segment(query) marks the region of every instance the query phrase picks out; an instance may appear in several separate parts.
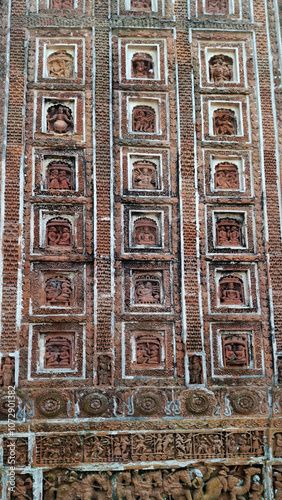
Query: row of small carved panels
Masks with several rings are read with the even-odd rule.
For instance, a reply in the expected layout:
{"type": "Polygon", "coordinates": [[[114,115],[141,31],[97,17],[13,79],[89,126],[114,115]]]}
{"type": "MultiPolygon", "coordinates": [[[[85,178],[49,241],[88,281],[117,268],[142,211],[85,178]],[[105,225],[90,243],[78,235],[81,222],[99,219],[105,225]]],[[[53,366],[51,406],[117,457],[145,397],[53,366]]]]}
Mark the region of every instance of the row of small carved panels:
{"type": "MultiPolygon", "coordinates": [[[[196,418],[204,416],[222,415],[226,417],[233,415],[267,415],[267,394],[262,390],[233,389],[227,393],[226,389],[211,391],[205,391],[204,389],[188,390],[175,389],[173,394],[171,389],[153,390],[138,390],[134,391],[128,390],[116,392],[112,389],[101,391],[88,391],[80,389],[74,392],[66,390],[60,392],[53,390],[44,391],[40,390],[33,390],[25,394],[21,391],[16,398],[16,414],[18,422],[25,419],[79,418],[100,417],[109,418],[125,416],[160,418],[167,416],[192,416],[196,418]]],[[[8,416],[8,394],[0,395],[0,418],[5,421],[8,416]]],[[[276,403],[281,406],[281,393],[276,395],[276,403]]]]}
{"type": "MultiPolygon", "coordinates": [[[[224,431],[216,433],[163,433],[147,433],[103,435],[80,435],[76,434],[36,436],[36,463],[44,465],[74,463],[111,462],[126,462],[178,460],[209,458],[255,457],[264,455],[264,438],[263,431],[235,432],[228,432],[224,431]]],[[[279,433],[280,440],[282,437],[279,433]]]]}
{"type": "MultiPolygon", "coordinates": [[[[131,500],[135,499],[146,500],[153,499],[157,500],[170,499],[176,500],[191,499],[197,500],[204,499],[208,500],[223,499],[242,499],[262,500],[262,498],[268,498],[264,489],[264,471],[262,465],[233,464],[227,466],[223,464],[206,464],[198,463],[188,468],[143,470],[108,472],[55,469],[44,472],[43,481],[38,487],[44,491],[44,499],[52,500],[61,499],[75,500],[79,498],[87,500],[93,499],[106,500],[131,500]]],[[[13,494],[13,498],[33,500],[33,480],[30,474],[17,474],[16,483],[18,495],[13,494]]],[[[279,468],[275,473],[274,486],[277,491],[281,492],[281,485],[277,483],[281,476],[281,472],[279,468]]]]}

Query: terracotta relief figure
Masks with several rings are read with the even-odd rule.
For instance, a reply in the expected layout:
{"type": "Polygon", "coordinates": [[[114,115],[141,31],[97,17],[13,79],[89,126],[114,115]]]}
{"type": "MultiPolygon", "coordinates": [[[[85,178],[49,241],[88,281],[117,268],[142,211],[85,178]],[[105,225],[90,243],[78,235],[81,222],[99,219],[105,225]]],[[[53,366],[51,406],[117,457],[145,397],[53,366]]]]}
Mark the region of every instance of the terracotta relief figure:
{"type": "Polygon", "coordinates": [[[50,133],[55,133],[62,134],[70,132],[73,132],[74,126],[73,118],[71,109],[64,105],[60,104],[56,104],[49,107],[47,111],[47,131],[50,133]]]}
{"type": "Polygon", "coordinates": [[[242,223],[235,219],[231,219],[228,218],[224,219],[220,219],[216,224],[216,242],[217,246],[233,247],[242,246],[242,223]]]}
{"type": "Polygon", "coordinates": [[[151,219],[145,218],[143,219],[137,219],[134,224],[134,228],[133,235],[134,245],[156,246],[158,243],[158,228],[156,222],[151,219]]]}
{"type": "Polygon", "coordinates": [[[221,108],[214,111],[213,116],[213,129],[215,135],[223,136],[227,135],[228,136],[237,134],[237,122],[234,110],[221,108]]]}
{"type": "Polygon", "coordinates": [[[223,84],[224,82],[228,82],[233,80],[233,58],[222,54],[218,54],[211,57],[209,61],[209,67],[210,81],[216,84],[223,84]]]}
{"type": "Polygon", "coordinates": [[[52,219],[47,222],[46,228],[46,243],[48,246],[55,247],[59,246],[64,247],[70,247],[72,242],[72,234],[71,225],[68,220],[62,219],[52,219]]]}
{"type": "Polygon", "coordinates": [[[223,362],[225,367],[243,367],[245,368],[249,366],[248,345],[248,339],[246,335],[224,336],[222,340],[223,356],[223,362]]]}
{"type": "Polygon", "coordinates": [[[206,8],[207,12],[217,14],[223,14],[228,13],[228,6],[229,8],[228,0],[207,0],[206,3],[206,8]]]}
{"type": "Polygon", "coordinates": [[[70,307],[71,302],[73,291],[72,284],[72,280],[64,276],[56,276],[46,280],[44,288],[45,296],[45,305],[70,307]]]}
{"type": "Polygon", "coordinates": [[[156,117],[154,109],[149,106],[138,105],[133,108],[132,115],[132,130],[135,132],[156,133],[156,117]]]}
{"type": "Polygon", "coordinates": [[[215,189],[228,190],[239,190],[239,176],[238,167],[234,164],[227,162],[222,162],[215,166],[214,181],[215,189]]]}
{"type": "Polygon", "coordinates": [[[23,500],[32,500],[33,498],[33,482],[30,476],[25,479],[20,477],[21,476],[16,476],[15,481],[15,486],[14,491],[11,492],[11,497],[12,499],[23,500]]]}
{"type": "Polygon", "coordinates": [[[241,279],[234,276],[230,276],[219,279],[219,293],[220,303],[223,305],[244,305],[245,301],[244,296],[244,288],[243,283],[241,279]]]}
{"type": "Polygon", "coordinates": [[[66,190],[74,190],[73,175],[73,170],[68,163],[60,162],[51,162],[47,168],[46,178],[47,188],[51,190],[55,189],[66,190]]]}
{"type": "Polygon", "coordinates": [[[151,9],[151,0],[131,0],[131,10],[141,10],[150,11],[151,9]]]}
{"type": "Polygon", "coordinates": [[[50,0],[50,8],[53,9],[70,9],[74,8],[74,4],[73,0],[50,0]]]}
{"type": "Polygon", "coordinates": [[[47,64],[48,76],[56,78],[73,78],[74,66],[73,56],[65,50],[59,50],[61,51],[54,52],[48,56],[47,60],[47,64]]]}
{"type": "Polygon", "coordinates": [[[191,384],[200,384],[203,382],[202,377],[202,364],[201,357],[199,356],[194,355],[194,356],[189,357],[189,373],[190,377],[189,382],[191,384]]]}
{"type": "Polygon", "coordinates": [[[137,304],[160,304],[161,298],[160,293],[161,295],[161,278],[156,275],[139,275],[134,278],[134,302],[137,304]]]}
{"type": "Polygon", "coordinates": [[[106,386],[111,385],[112,371],[112,360],[110,356],[106,355],[102,355],[98,357],[97,375],[98,373],[98,385],[101,386],[106,386]]]}
{"type": "Polygon", "coordinates": [[[131,77],[134,78],[146,79],[150,79],[154,78],[154,65],[153,60],[151,55],[144,53],[137,53],[133,55],[131,62],[131,77]]]}
{"type": "Polygon", "coordinates": [[[144,160],[142,161],[137,161],[133,163],[132,180],[132,184],[134,189],[140,189],[153,190],[157,188],[157,167],[153,162],[144,160]]]}
{"type": "Polygon", "coordinates": [[[61,336],[55,337],[53,336],[48,338],[45,342],[45,347],[44,368],[73,368],[73,347],[72,342],[69,338],[61,336]]]}
{"type": "Polygon", "coordinates": [[[15,375],[15,359],[8,356],[4,356],[6,357],[2,358],[0,373],[0,387],[6,387],[13,386],[15,381],[14,379],[15,375]]]}
{"type": "Polygon", "coordinates": [[[148,366],[157,366],[161,364],[161,340],[154,336],[150,337],[139,336],[136,340],[136,365],[140,368],[144,367],[148,369],[148,366]]]}
{"type": "Polygon", "coordinates": [[[277,364],[278,378],[278,382],[281,383],[282,381],[282,357],[280,356],[278,356],[277,359],[277,364]]]}

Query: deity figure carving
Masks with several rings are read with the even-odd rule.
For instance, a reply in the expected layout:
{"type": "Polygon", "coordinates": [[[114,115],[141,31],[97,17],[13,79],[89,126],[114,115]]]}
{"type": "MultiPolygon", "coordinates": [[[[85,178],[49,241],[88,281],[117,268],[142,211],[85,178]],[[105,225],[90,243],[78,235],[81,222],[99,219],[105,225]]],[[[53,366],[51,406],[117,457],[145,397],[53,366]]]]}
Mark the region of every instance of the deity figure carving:
{"type": "Polygon", "coordinates": [[[235,219],[225,218],[226,219],[221,219],[217,221],[216,226],[216,242],[217,246],[233,247],[242,246],[242,222],[235,219]]]}
{"type": "Polygon", "coordinates": [[[99,355],[97,361],[98,386],[107,386],[111,385],[112,379],[112,360],[111,356],[107,355],[99,355]]]}
{"type": "Polygon", "coordinates": [[[50,9],[73,9],[74,7],[74,0],[50,0],[50,9]]]}
{"type": "Polygon", "coordinates": [[[74,355],[73,348],[73,343],[71,339],[67,337],[61,336],[51,336],[45,338],[45,349],[44,364],[44,368],[48,369],[55,368],[66,368],[73,369],[73,359],[74,355]]]}
{"type": "Polygon", "coordinates": [[[238,167],[234,164],[227,162],[223,162],[216,165],[215,170],[214,177],[214,181],[215,189],[224,190],[239,190],[239,178],[238,167]]]}
{"type": "Polygon", "coordinates": [[[74,123],[72,115],[72,112],[70,108],[62,104],[56,104],[49,107],[47,111],[47,129],[48,133],[53,133],[62,134],[69,133],[73,132],[74,128],[74,123]]]}
{"type": "Polygon", "coordinates": [[[215,14],[227,14],[229,9],[229,5],[228,0],[206,0],[206,9],[208,13],[215,14]]]}
{"type": "Polygon", "coordinates": [[[151,6],[151,0],[131,0],[131,10],[150,11],[151,11],[152,7],[151,6]]]}
{"type": "Polygon", "coordinates": [[[59,162],[51,162],[48,166],[46,174],[46,183],[49,190],[74,190],[73,175],[73,170],[68,163],[57,161],[59,162]]]}
{"type": "Polygon", "coordinates": [[[141,189],[152,190],[157,189],[157,168],[155,164],[150,161],[143,160],[141,161],[137,161],[133,163],[132,178],[132,182],[133,188],[137,189],[141,189]]]}
{"type": "Polygon", "coordinates": [[[235,276],[227,276],[219,279],[219,297],[221,305],[244,305],[245,301],[243,280],[235,276]]]}
{"type": "Polygon", "coordinates": [[[47,59],[47,68],[49,77],[58,78],[73,78],[74,67],[74,63],[73,56],[65,50],[60,50],[50,54],[47,59]]]}
{"type": "Polygon", "coordinates": [[[237,121],[235,111],[231,109],[219,108],[214,111],[213,116],[213,125],[214,135],[221,136],[232,136],[237,134],[237,121]]]}
{"type": "Polygon", "coordinates": [[[71,247],[72,241],[72,232],[71,225],[69,221],[62,218],[52,219],[47,222],[46,229],[46,242],[47,246],[54,247],[59,247],[57,246],[66,247],[71,247]]]}
{"type": "Polygon", "coordinates": [[[6,356],[2,358],[0,373],[0,387],[7,388],[5,387],[13,386],[15,382],[15,359],[8,356],[6,356]]]}
{"type": "Polygon", "coordinates": [[[202,384],[203,380],[202,379],[202,361],[200,356],[192,355],[194,356],[189,357],[189,376],[190,374],[189,384],[202,384]]]}
{"type": "Polygon", "coordinates": [[[223,363],[226,368],[232,367],[237,368],[246,368],[249,366],[248,343],[248,339],[246,335],[231,335],[229,336],[223,336],[222,340],[223,358],[223,363]]]}
{"type": "Polygon", "coordinates": [[[133,108],[132,115],[132,130],[135,132],[156,133],[156,114],[154,109],[149,106],[142,105],[138,105],[133,108]]]}
{"type": "Polygon", "coordinates": [[[22,476],[16,476],[15,480],[15,484],[14,491],[11,491],[11,497],[12,499],[23,500],[32,500],[33,498],[33,481],[31,477],[30,476],[26,477],[27,476],[20,477],[22,476]]]}
{"type": "Polygon", "coordinates": [[[133,240],[135,246],[156,246],[158,243],[158,228],[156,222],[151,219],[145,218],[137,219],[134,223],[133,240]]]}
{"type": "Polygon", "coordinates": [[[65,276],[55,276],[46,280],[44,288],[45,298],[45,305],[54,306],[61,306],[68,307],[71,305],[71,301],[73,294],[72,280],[65,276]]]}
{"type": "Polygon", "coordinates": [[[132,58],[131,61],[131,77],[133,78],[146,79],[150,79],[154,78],[154,65],[153,60],[151,55],[144,53],[135,53],[132,58]]]}
{"type": "Polygon", "coordinates": [[[141,335],[136,337],[136,367],[138,368],[159,367],[161,364],[161,339],[156,336],[147,336],[141,335]]]}
{"type": "Polygon", "coordinates": [[[233,61],[232,57],[222,54],[216,54],[210,58],[209,63],[209,69],[210,81],[217,85],[221,85],[225,83],[233,80],[233,61]]]}
{"type": "Polygon", "coordinates": [[[160,276],[154,274],[150,275],[137,275],[134,279],[134,304],[161,304],[161,280],[160,276]]]}

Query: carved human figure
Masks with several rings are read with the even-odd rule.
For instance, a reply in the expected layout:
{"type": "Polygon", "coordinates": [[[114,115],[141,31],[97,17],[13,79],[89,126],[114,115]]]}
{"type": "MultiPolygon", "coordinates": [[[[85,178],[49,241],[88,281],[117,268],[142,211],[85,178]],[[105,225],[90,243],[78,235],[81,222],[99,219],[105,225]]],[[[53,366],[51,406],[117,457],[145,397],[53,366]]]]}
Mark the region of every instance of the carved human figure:
{"type": "Polygon", "coordinates": [[[171,498],[173,500],[179,500],[181,499],[192,500],[191,489],[192,484],[191,483],[190,474],[188,470],[178,471],[172,471],[164,470],[163,475],[163,490],[167,498],[171,498]]]}
{"type": "Polygon", "coordinates": [[[239,190],[239,178],[238,167],[234,164],[227,162],[223,162],[215,165],[214,181],[215,189],[226,190],[239,190]]]}
{"type": "Polygon", "coordinates": [[[256,474],[260,473],[260,469],[253,468],[249,468],[245,470],[245,480],[243,481],[239,478],[235,476],[229,476],[228,479],[228,486],[229,496],[230,500],[241,500],[243,499],[245,494],[250,492],[251,486],[251,477],[256,474]]]}
{"type": "Polygon", "coordinates": [[[229,367],[247,367],[249,363],[248,358],[248,341],[246,336],[242,335],[243,336],[231,336],[223,337],[223,356],[224,366],[229,367]]]}
{"type": "Polygon", "coordinates": [[[214,14],[223,14],[228,12],[228,1],[226,0],[207,0],[206,7],[207,12],[214,14]]]}
{"type": "Polygon", "coordinates": [[[135,132],[156,133],[156,117],[154,109],[149,106],[144,106],[140,105],[134,107],[132,113],[132,130],[135,132]]]}
{"type": "Polygon", "coordinates": [[[241,454],[245,454],[249,452],[251,448],[250,441],[247,435],[245,434],[241,434],[238,440],[239,451],[241,454]]]}
{"type": "Polygon", "coordinates": [[[157,179],[156,166],[153,162],[145,161],[138,161],[133,164],[132,179],[133,188],[143,189],[147,189],[152,190],[157,188],[157,179]]]}
{"type": "Polygon", "coordinates": [[[133,78],[148,79],[154,78],[154,65],[153,60],[151,55],[144,53],[137,53],[135,54],[134,54],[131,60],[131,77],[133,78]]]}
{"type": "Polygon", "coordinates": [[[62,162],[52,162],[48,165],[46,177],[47,183],[47,188],[51,190],[55,189],[68,190],[73,190],[74,187],[73,182],[73,174],[71,166],[66,163],[62,162]]]}
{"type": "Polygon", "coordinates": [[[151,10],[151,0],[131,0],[131,10],[143,10],[147,11],[151,10]]]}
{"type": "Polygon", "coordinates": [[[14,359],[11,358],[7,356],[3,358],[2,363],[2,367],[0,371],[0,386],[5,387],[3,388],[8,387],[14,384],[14,376],[15,368],[14,359]]]}
{"type": "Polygon", "coordinates": [[[51,53],[48,57],[47,60],[47,68],[49,77],[58,78],[72,78],[73,76],[74,65],[73,62],[73,56],[65,50],[62,50],[51,53]]]}
{"type": "Polygon", "coordinates": [[[282,456],[282,434],[280,433],[276,433],[275,436],[275,456],[279,457],[282,456]]]}
{"type": "Polygon", "coordinates": [[[239,278],[223,278],[219,281],[220,297],[220,302],[225,305],[240,305],[244,304],[244,300],[243,283],[239,278]]]}
{"type": "Polygon", "coordinates": [[[242,245],[242,222],[238,220],[229,218],[219,219],[216,224],[217,245],[220,246],[230,247],[234,247],[242,245]]]}
{"type": "Polygon", "coordinates": [[[44,289],[45,295],[45,304],[53,306],[57,304],[59,305],[70,306],[71,299],[73,291],[72,288],[71,280],[66,277],[61,276],[57,276],[46,280],[44,289]]]}
{"type": "Polygon", "coordinates": [[[216,83],[214,84],[221,85],[225,83],[223,82],[228,82],[233,80],[233,59],[226,55],[222,54],[218,54],[211,57],[209,61],[209,67],[210,81],[216,83]]]}
{"type": "Polygon", "coordinates": [[[137,219],[134,224],[133,240],[135,245],[155,246],[158,243],[157,238],[157,234],[158,230],[156,222],[150,219],[137,219]]]}
{"type": "Polygon", "coordinates": [[[275,499],[276,500],[282,500],[282,473],[280,470],[276,470],[273,472],[274,480],[275,499]]]}
{"type": "Polygon", "coordinates": [[[150,365],[154,366],[155,365],[159,365],[161,361],[161,348],[159,339],[152,337],[139,337],[136,341],[136,363],[138,367],[150,365]]]}
{"type": "Polygon", "coordinates": [[[47,131],[50,133],[55,133],[62,134],[73,131],[74,124],[71,109],[66,106],[61,104],[53,105],[47,109],[47,131]]]}
{"type": "Polygon", "coordinates": [[[202,365],[201,358],[198,356],[193,355],[195,356],[190,357],[191,361],[189,368],[190,379],[189,382],[191,384],[201,384],[202,382],[202,365]]]}
{"type": "Polygon", "coordinates": [[[213,116],[213,129],[215,135],[224,136],[237,135],[237,122],[234,110],[221,108],[214,111],[213,116]]]}
{"type": "Polygon", "coordinates": [[[52,247],[56,246],[71,247],[71,228],[70,224],[67,220],[61,219],[52,219],[47,222],[46,229],[46,239],[47,245],[52,247]]]}
{"type": "Polygon", "coordinates": [[[137,496],[134,498],[138,498],[141,500],[150,500],[152,497],[156,500],[163,500],[163,496],[161,495],[162,487],[162,478],[160,472],[147,471],[146,474],[142,475],[137,471],[132,471],[132,483],[134,487],[134,494],[137,496]]]}
{"type": "Polygon", "coordinates": [[[45,346],[44,367],[47,368],[59,368],[57,367],[72,368],[72,360],[73,352],[72,343],[70,339],[66,337],[60,336],[53,336],[45,338],[45,346]]]}
{"type": "Polygon", "coordinates": [[[137,276],[134,281],[135,291],[135,302],[138,304],[153,304],[160,303],[160,281],[158,277],[151,275],[147,275],[145,276],[137,276]]]}
{"type": "Polygon", "coordinates": [[[100,386],[111,385],[111,375],[112,371],[111,358],[110,356],[99,356],[98,359],[97,374],[98,372],[98,385],[100,386]]]}

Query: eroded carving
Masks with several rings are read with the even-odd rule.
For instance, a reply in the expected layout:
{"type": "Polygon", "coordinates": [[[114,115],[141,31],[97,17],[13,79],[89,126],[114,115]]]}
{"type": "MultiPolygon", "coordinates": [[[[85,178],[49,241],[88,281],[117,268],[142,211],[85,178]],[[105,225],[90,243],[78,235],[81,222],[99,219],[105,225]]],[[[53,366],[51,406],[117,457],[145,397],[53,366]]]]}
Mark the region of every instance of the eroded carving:
{"type": "Polygon", "coordinates": [[[223,162],[215,165],[214,181],[215,189],[224,190],[239,190],[239,176],[238,167],[234,164],[227,162],[223,162]]]}
{"type": "Polygon", "coordinates": [[[44,368],[48,369],[57,368],[55,369],[63,368],[74,369],[74,339],[69,336],[55,336],[45,336],[45,349],[44,364],[44,368]]]}
{"type": "Polygon", "coordinates": [[[235,455],[238,456],[243,456],[247,457],[252,456],[262,456],[264,452],[264,437],[262,431],[252,431],[254,432],[235,433],[235,432],[226,434],[226,456],[231,457],[235,455]]]}
{"type": "Polygon", "coordinates": [[[51,162],[48,166],[46,175],[47,185],[48,190],[74,190],[73,175],[73,170],[71,166],[65,162],[61,162],[51,162]]]}
{"type": "Polygon", "coordinates": [[[5,387],[13,386],[15,382],[15,359],[11,357],[5,355],[2,359],[1,363],[0,376],[0,387],[6,388],[5,387]]]}
{"type": "Polygon", "coordinates": [[[50,8],[53,9],[73,9],[74,7],[74,0],[50,0],[50,8]]]}
{"type": "Polygon", "coordinates": [[[151,0],[131,0],[131,10],[151,11],[151,0]]]}
{"type": "Polygon", "coordinates": [[[235,219],[225,218],[226,219],[221,219],[217,221],[216,226],[216,242],[217,246],[233,247],[242,246],[243,243],[242,238],[242,222],[235,219]]]}
{"type": "Polygon", "coordinates": [[[278,356],[277,359],[277,366],[278,378],[278,382],[281,383],[282,381],[282,356],[278,356]]]}
{"type": "Polygon", "coordinates": [[[223,14],[228,13],[228,0],[206,0],[206,8],[207,12],[214,14],[223,14]]]}
{"type": "Polygon", "coordinates": [[[161,403],[160,399],[158,395],[150,392],[146,392],[144,393],[140,393],[136,396],[135,401],[135,406],[137,413],[145,415],[151,415],[157,413],[160,408],[161,404],[161,403]]]}
{"type": "Polygon", "coordinates": [[[36,452],[37,462],[40,463],[50,465],[60,463],[77,463],[82,462],[83,454],[82,438],[78,435],[74,434],[66,434],[64,435],[40,436],[37,437],[37,447],[36,452]]]}
{"type": "Polygon", "coordinates": [[[73,56],[65,50],[60,50],[50,54],[47,59],[47,68],[49,77],[60,78],[72,78],[74,70],[74,63],[73,56]]]}
{"type": "Polygon", "coordinates": [[[71,224],[68,220],[61,218],[52,219],[47,222],[46,227],[46,242],[47,246],[54,247],[71,247],[72,243],[72,231],[71,224]]]}
{"type": "Polygon", "coordinates": [[[282,468],[278,466],[274,466],[273,469],[273,478],[274,496],[275,500],[282,500],[282,468]]]}
{"type": "Polygon", "coordinates": [[[97,416],[101,415],[107,411],[108,405],[109,404],[107,399],[103,394],[99,393],[95,392],[97,393],[91,393],[85,396],[82,400],[82,407],[84,411],[90,415],[94,415],[97,416]]]}
{"type": "Polygon", "coordinates": [[[135,246],[156,246],[158,243],[158,228],[157,224],[154,220],[147,218],[141,218],[143,219],[138,219],[134,222],[133,239],[135,246]]]}
{"type": "Polygon", "coordinates": [[[47,129],[48,133],[53,133],[64,134],[69,132],[73,132],[74,124],[72,114],[72,110],[68,107],[64,105],[60,104],[56,104],[49,107],[47,111],[47,129]]]}
{"type": "Polygon", "coordinates": [[[14,491],[11,491],[11,499],[26,500],[32,500],[33,498],[33,480],[31,476],[29,475],[25,475],[21,476],[17,475],[15,479],[15,484],[14,491]]]}
{"type": "Polygon", "coordinates": [[[99,355],[97,359],[97,363],[98,385],[101,386],[107,386],[111,385],[112,379],[112,357],[109,355],[99,355]]]}
{"type": "Polygon", "coordinates": [[[139,275],[135,276],[133,280],[134,292],[134,300],[135,304],[161,304],[161,290],[162,282],[161,277],[155,274],[147,274],[145,275],[139,275]]]}
{"type": "Polygon", "coordinates": [[[15,442],[14,450],[16,455],[12,457],[15,461],[15,466],[24,466],[28,465],[28,438],[24,437],[22,438],[4,438],[3,443],[3,459],[4,465],[12,465],[7,461],[11,455],[9,446],[14,442],[15,442]]]}
{"type": "Polygon", "coordinates": [[[187,397],[185,402],[187,410],[191,413],[194,414],[201,414],[206,413],[209,409],[211,405],[211,401],[209,395],[201,391],[195,391],[190,393],[187,397]]]}
{"type": "Polygon", "coordinates": [[[226,368],[232,367],[236,368],[240,368],[242,367],[247,368],[249,365],[248,340],[247,335],[231,335],[229,336],[223,336],[222,339],[223,363],[226,368]]]}
{"type": "Polygon", "coordinates": [[[233,61],[232,57],[222,54],[218,54],[211,57],[209,61],[209,67],[210,81],[215,83],[219,85],[233,80],[233,61]]]}
{"type": "Polygon", "coordinates": [[[138,189],[145,189],[152,190],[157,189],[157,168],[154,163],[150,161],[143,160],[141,161],[137,161],[133,163],[132,178],[132,182],[133,188],[138,189]]]}
{"type": "Polygon", "coordinates": [[[227,276],[219,279],[219,295],[220,303],[224,305],[245,305],[244,286],[242,279],[238,277],[234,276],[227,276]]]}
{"type": "Polygon", "coordinates": [[[44,287],[44,294],[45,298],[44,303],[49,306],[60,306],[69,307],[73,299],[73,289],[72,280],[65,276],[55,276],[50,278],[46,279],[44,287]]]}
{"type": "Polygon", "coordinates": [[[199,356],[194,355],[189,357],[189,384],[200,384],[203,382],[202,365],[202,358],[199,356]]]}
{"type": "Polygon", "coordinates": [[[230,397],[233,408],[234,409],[236,413],[243,414],[247,415],[253,413],[257,408],[258,410],[258,396],[256,392],[254,391],[252,392],[245,390],[242,391],[234,392],[230,397]]]}
{"type": "Polygon", "coordinates": [[[154,78],[154,65],[152,57],[150,54],[142,53],[135,53],[132,58],[131,61],[131,74],[132,78],[149,79],[147,78],[151,79],[154,78]]]}
{"type": "Polygon", "coordinates": [[[85,460],[91,463],[94,462],[128,462],[131,455],[130,438],[126,435],[112,436],[98,436],[98,435],[87,437],[85,441],[85,460]]]}
{"type": "Polygon", "coordinates": [[[154,109],[149,106],[142,105],[138,105],[133,108],[132,115],[132,130],[135,132],[156,133],[156,114],[154,109]]]}
{"type": "Polygon", "coordinates": [[[136,337],[136,368],[152,368],[161,366],[161,337],[157,335],[140,335],[136,337]]]}
{"type": "Polygon", "coordinates": [[[237,135],[237,121],[235,111],[227,108],[228,109],[222,108],[218,108],[220,109],[215,110],[213,114],[213,129],[215,135],[224,136],[237,135]]]}

